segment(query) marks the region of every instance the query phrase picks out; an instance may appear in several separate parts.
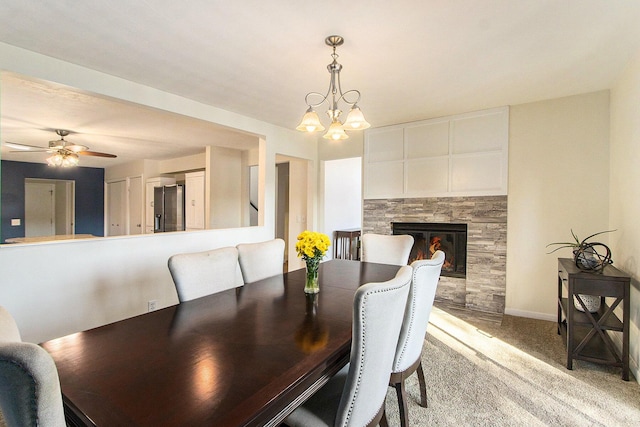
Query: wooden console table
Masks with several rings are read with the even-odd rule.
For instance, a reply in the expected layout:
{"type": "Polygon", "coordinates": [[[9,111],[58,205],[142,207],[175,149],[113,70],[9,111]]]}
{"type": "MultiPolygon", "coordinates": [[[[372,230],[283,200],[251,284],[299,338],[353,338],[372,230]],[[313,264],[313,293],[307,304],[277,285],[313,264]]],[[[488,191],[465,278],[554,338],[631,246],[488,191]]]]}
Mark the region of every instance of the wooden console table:
{"type": "Polygon", "coordinates": [[[629,323],[630,301],[630,277],[613,266],[606,266],[601,273],[591,273],[578,269],[572,259],[558,258],[558,334],[562,335],[567,349],[567,369],[572,369],[574,359],[609,365],[622,368],[622,379],[629,381],[629,323]],[[574,296],[579,298],[579,294],[600,296],[601,304],[597,312],[581,311],[574,307],[574,296]],[[611,337],[609,331],[622,332],[622,351],[618,350],[611,337]],[[622,321],[613,311],[622,303],[622,321]]]}

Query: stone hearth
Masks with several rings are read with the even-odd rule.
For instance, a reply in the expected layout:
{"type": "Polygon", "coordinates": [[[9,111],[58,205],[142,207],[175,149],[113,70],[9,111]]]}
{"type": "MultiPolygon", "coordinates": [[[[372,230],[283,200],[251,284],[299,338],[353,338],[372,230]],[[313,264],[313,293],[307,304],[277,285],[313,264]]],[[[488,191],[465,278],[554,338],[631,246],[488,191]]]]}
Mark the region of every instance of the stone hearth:
{"type": "Polygon", "coordinates": [[[453,197],[394,199],[365,199],[363,207],[363,233],[392,234],[391,222],[466,223],[468,227],[467,236],[467,278],[441,277],[436,296],[437,300],[445,300],[464,305],[468,308],[487,312],[504,313],[506,281],[507,206],[507,196],[479,196],[477,197],[453,197]]]}

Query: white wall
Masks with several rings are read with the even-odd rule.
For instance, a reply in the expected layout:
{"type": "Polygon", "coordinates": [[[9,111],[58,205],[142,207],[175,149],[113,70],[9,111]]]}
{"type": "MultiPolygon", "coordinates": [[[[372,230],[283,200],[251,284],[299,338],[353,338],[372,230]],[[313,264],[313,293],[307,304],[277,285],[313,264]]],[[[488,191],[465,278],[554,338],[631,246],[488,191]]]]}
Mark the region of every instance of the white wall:
{"type": "Polygon", "coordinates": [[[122,164],[105,168],[104,170],[105,176],[105,181],[108,182],[122,179],[127,177],[144,175],[145,163],[149,163],[144,160],[140,159],[122,164]]]}
{"type": "MultiPolygon", "coordinates": [[[[260,187],[265,193],[260,205],[264,226],[234,229],[109,238],[78,242],[53,242],[37,245],[6,245],[0,247],[0,303],[14,315],[25,341],[38,342],[146,312],[148,299],[156,299],[159,307],[175,304],[177,299],[166,263],[169,254],[202,250],[274,238],[274,202],[275,152],[316,162],[317,145],[316,140],[296,131],[278,127],[256,120],[52,58],[0,43],[0,69],[47,80],[104,95],[209,121],[262,136],[267,143],[260,143],[259,159],[268,167],[260,168],[260,187]]],[[[315,179],[308,188],[310,199],[315,199],[315,179]]],[[[315,215],[312,211],[307,219],[315,227],[315,215]]]]}
{"type": "Polygon", "coordinates": [[[548,255],[546,245],[552,242],[571,241],[571,228],[582,238],[596,232],[608,229],[609,169],[609,91],[601,92],[514,106],[510,110],[510,134],[509,157],[506,313],[554,321],[557,305],[557,257],[571,257],[570,249],[566,249],[548,255]]]}
{"type": "Polygon", "coordinates": [[[207,147],[207,152],[211,154],[209,171],[210,181],[210,207],[209,228],[214,229],[237,227],[241,227],[243,219],[243,193],[241,176],[243,172],[243,159],[241,151],[222,147],[207,147]]]}
{"type": "MultiPolygon", "coordinates": [[[[324,182],[322,191],[323,195],[323,222],[322,231],[329,236],[333,246],[334,231],[362,227],[362,157],[354,157],[352,158],[326,161],[322,162],[324,182]]],[[[331,247],[327,255],[327,259],[333,258],[333,252],[335,248],[331,247]]]]}
{"type": "Polygon", "coordinates": [[[634,370],[635,378],[639,379],[640,353],[640,228],[637,221],[640,216],[640,52],[628,65],[611,92],[611,140],[610,163],[610,228],[619,230],[609,240],[615,265],[631,276],[631,290],[630,363],[634,370]]]}

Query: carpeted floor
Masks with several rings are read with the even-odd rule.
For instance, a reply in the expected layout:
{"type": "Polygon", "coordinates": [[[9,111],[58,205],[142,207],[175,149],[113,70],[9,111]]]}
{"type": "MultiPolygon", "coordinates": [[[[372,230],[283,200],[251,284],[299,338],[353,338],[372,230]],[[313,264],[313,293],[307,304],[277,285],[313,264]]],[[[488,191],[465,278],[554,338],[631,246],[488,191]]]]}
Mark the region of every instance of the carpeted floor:
{"type": "MultiPolygon", "coordinates": [[[[640,386],[633,376],[629,382],[621,380],[620,369],[574,360],[574,370],[565,369],[566,357],[564,347],[554,322],[527,319],[504,315],[502,320],[481,315],[476,316],[453,309],[449,306],[437,304],[432,313],[422,360],[425,371],[429,401],[429,408],[423,408],[418,405],[419,394],[416,374],[407,383],[411,426],[640,426],[640,386]]],[[[390,387],[387,399],[387,415],[390,426],[399,426],[395,392],[390,387]]]]}

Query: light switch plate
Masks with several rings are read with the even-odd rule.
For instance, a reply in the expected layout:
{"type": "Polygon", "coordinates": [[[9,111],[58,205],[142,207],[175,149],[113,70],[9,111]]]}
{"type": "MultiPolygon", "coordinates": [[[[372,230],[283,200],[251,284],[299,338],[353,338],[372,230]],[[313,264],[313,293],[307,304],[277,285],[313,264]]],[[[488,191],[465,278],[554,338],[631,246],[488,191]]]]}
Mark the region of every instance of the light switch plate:
{"type": "Polygon", "coordinates": [[[15,219],[11,219],[11,226],[20,226],[21,224],[21,219],[19,218],[13,218],[15,219]]]}

